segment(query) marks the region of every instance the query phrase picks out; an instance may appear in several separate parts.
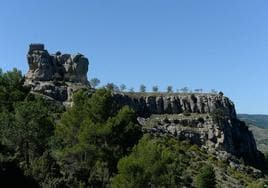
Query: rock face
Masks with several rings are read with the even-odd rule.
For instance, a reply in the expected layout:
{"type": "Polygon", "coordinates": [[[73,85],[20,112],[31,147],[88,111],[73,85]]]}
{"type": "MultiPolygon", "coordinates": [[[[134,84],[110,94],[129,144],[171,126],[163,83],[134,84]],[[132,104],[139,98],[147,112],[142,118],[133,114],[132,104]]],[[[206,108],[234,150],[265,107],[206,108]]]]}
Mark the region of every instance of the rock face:
{"type": "Polygon", "coordinates": [[[142,116],[150,114],[177,114],[185,112],[194,113],[210,113],[220,108],[224,110],[225,112],[230,118],[235,119],[236,117],[236,113],[235,108],[233,102],[226,97],[221,95],[211,94],[161,94],[143,95],[142,93],[136,94],[127,93],[123,94],[119,94],[115,95],[116,100],[120,103],[124,105],[128,105],[135,109],[138,113],[138,114],[142,116]]]}
{"type": "Polygon", "coordinates": [[[52,99],[62,102],[70,101],[72,96],[73,92],[77,90],[86,87],[90,87],[87,78],[88,66],[89,64],[88,59],[81,54],[72,55],[68,54],[62,54],[58,51],[56,54],[50,55],[45,48],[43,44],[31,44],[27,56],[29,70],[25,77],[25,81],[24,85],[31,87],[32,92],[36,92],[42,94],[51,98],[52,99]]]}
{"type": "Polygon", "coordinates": [[[29,66],[29,70],[26,76],[26,81],[54,81],[52,80],[70,82],[87,84],[88,83],[87,79],[88,65],[89,64],[88,59],[81,54],[72,55],[68,54],[62,54],[58,51],[56,54],[50,55],[47,50],[45,50],[43,44],[31,44],[27,56],[29,66]]]}
{"type": "Polygon", "coordinates": [[[160,135],[170,135],[184,140],[185,139],[189,140],[193,143],[201,146],[211,152],[216,153],[221,158],[227,159],[232,158],[231,156],[241,159],[247,164],[249,164],[259,168],[263,167],[264,162],[262,153],[257,150],[255,140],[252,134],[248,129],[244,122],[238,120],[233,102],[225,96],[217,94],[151,94],[133,93],[135,94],[126,93],[124,94],[114,94],[115,98],[121,105],[129,105],[137,112],[140,117],[138,119],[143,128],[144,132],[160,135]]]}

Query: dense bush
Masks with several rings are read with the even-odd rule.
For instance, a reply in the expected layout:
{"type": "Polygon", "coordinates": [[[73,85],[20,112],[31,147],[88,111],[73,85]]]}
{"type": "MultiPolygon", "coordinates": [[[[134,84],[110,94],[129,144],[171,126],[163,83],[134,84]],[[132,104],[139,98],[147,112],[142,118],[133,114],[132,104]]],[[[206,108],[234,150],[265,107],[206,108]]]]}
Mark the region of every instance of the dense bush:
{"type": "Polygon", "coordinates": [[[199,188],[212,188],[216,187],[215,173],[213,167],[209,165],[205,165],[200,171],[200,172],[196,178],[196,187],[199,188]]]}
{"type": "Polygon", "coordinates": [[[155,138],[149,135],[146,135],[140,140],[138,145],[134,147],[132,153],[128,156],[123,158],[119,161],[118,165],[119,173],[113,179],[112,183],[112,187],[127,187],[131,188],[146,187],[177,187],[181,185],[187,185],[187,181],[189,181],[189,177],[183,177],[187,164],[187,158],[184,152],[182,152],[184,148],[181,147],[178,142],[172,139],[166,138],[155,138]]]}
{"type": "Polygon", "coordinates": [[[4,74],[0,68],[0,112],[5,111],[10,111],[14,110],[14,108],[13,104],[14,104],[23,100],[25,100],[24,99],[28,93],[29,90],[23,86],[24,79],[21,72],[16,69],[13,69],[13,71],[9,71],[5,73],[4,74]]]}

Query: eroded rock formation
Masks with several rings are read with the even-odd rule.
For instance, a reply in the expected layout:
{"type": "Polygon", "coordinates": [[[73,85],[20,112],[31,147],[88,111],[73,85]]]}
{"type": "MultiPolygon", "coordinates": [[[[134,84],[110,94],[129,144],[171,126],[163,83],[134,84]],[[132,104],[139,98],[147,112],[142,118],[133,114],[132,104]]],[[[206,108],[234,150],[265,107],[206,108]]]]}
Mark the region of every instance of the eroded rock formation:
{"type": "Polygon", "coordinates": [[[27,56],[29,70],[25,77],[25,86],[31,87],[32,92],[36,92],[44,95],[54,100],[61,102],[66,102],[71,101],[72,96],[73,92],[77,90],[85,87],[89,87],[89,84],[87,78],[88,67],[89,63],[87,58],[81,54],[72,55],[68,54],[61,54],[61,52],[58,52],[55,54],[50,55],[45,49],[43,44],[31,44],[27,56]]]}
{"type": "Polygon", "coordinates": [[[63,81],[70,82],[88,84],[87,78],[88,66],[89,64],[88,59],[81,54],[72,55],[68,54],[61,54],[61,52],[57,52],[56,54],[51,55],[45,49],[43,44],[31,44],[27,56],[29,66],[29,70],[26,76],[26,81],[63,81]]]}

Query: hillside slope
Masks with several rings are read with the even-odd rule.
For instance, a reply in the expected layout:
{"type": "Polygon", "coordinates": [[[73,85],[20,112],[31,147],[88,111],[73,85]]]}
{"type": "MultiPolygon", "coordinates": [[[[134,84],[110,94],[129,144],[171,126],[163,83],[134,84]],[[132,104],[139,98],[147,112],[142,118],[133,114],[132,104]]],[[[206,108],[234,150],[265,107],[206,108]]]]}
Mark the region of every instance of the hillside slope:
{"type": "Polygon", "coordinates": [[[267,153],[268,151],[268,115],[258,115],[242,114],[238,114],[238,118],[244,121],[245,121],[248,126],[250,131],[252,131],[253,134],[256,141],[257,147],[260,150],[264,153],[267,153]]]}
{"type": "Polygon", "coordinates": [[[242,120],[255,125],[262,128],[268,128],[268,115],[252,114],[238,114],[238,118],[242,120]]]}

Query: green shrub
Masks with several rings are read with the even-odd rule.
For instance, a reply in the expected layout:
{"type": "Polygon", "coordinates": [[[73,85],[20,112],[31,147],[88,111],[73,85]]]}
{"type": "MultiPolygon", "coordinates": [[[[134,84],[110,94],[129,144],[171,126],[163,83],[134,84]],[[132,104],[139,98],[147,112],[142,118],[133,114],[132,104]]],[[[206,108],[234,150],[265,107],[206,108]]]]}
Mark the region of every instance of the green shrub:
{"type": "Polygon", "coordinates": [[[213,167],[209,165],[205,165],[200,171],[201,172],[197,175],[196,180],[196,187],[199,188],[214,188],[216,184],[215,175],[215,173],[213,167]]]}

